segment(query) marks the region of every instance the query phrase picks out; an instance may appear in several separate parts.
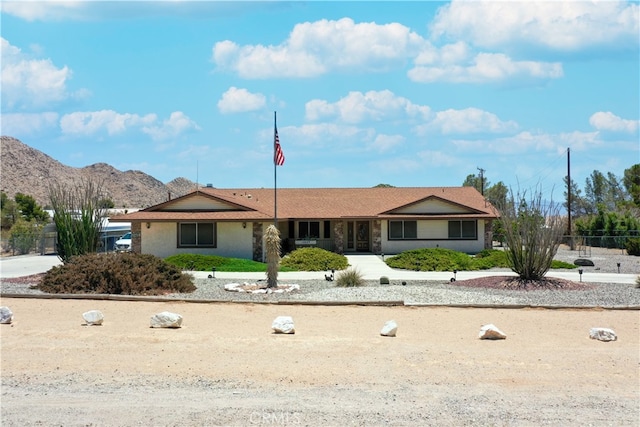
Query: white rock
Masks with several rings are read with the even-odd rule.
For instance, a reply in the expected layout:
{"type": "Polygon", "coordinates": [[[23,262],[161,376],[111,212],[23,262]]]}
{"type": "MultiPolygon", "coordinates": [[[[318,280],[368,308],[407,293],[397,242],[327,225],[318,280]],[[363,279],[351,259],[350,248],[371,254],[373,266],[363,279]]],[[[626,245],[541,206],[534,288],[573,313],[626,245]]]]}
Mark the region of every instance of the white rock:
{"type": "Polygon", "coordinates": [[[102,325],[103,321],[104,321],[104,317],[103,313],[98,310],[90,310],[90,311],[83,313],[83,315],[82,316],[88,326],[97,325],[102,325]]]}
{"type": "Polygon", "coordinates": [[[0,324],[8,324],[12,323],[13,317],[13,312],[6,306],[1,306],[0,309],[0,324]]]}
{"type": "Polygon", "coordinates": [[[390,320],[385,323],[380,333],[382,336],[395,337],[397,332],[398,325],[397,324],[394,320],[390,320]]]}
{"type": "Polygon", "coordinates": [[[241,287],[242,285],[238,283],[230,283],[223,286],[226,291],[239,292],[243,292],[243,290],[241,287]]]}
{"type": "Polygon", "coordinates": [[[482,339],[498,340],[499,339],[506,339],[506,334],[500,330],[493,324],[487,324],[482,326],[479,334],[479,338],[482,339]]]}
{"type": "Polygon", "coordinates": [[[294,323],[292,317],[288,316],[279,316],[272,322],[272,328],[275,333],[290,334],[294,334],[295,330],[294,323]]]}
{"type": "Polygon", "coordinates": [[[590,338],[602,341],[616,341],[617,337],[616,333],[611,329],[607,328],[590,328],[590,338]]]}
{"type": "Polygon", "coordinates": [[[151,328],[180,328],[182,323],[182,317],[178,314],[165,311],[157,314],[151,317],[151,328]]]}

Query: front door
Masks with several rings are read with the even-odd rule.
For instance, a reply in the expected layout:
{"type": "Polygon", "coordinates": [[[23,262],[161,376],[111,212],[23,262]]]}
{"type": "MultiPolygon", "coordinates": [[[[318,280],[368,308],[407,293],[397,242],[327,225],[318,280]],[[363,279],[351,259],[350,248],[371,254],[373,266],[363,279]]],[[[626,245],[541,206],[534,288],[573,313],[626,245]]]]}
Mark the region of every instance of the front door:
{"type": "Polygon", "coordinates": [[[370,221],[347,221],[347,251],[370,252],[370,221]]]}

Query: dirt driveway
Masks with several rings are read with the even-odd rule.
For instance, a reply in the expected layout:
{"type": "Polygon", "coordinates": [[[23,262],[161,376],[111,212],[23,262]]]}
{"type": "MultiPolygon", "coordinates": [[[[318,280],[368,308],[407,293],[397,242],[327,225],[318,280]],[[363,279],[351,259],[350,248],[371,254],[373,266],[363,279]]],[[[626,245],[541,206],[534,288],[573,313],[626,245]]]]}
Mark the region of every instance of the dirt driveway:
{"type": "Polygon", "coordinates": [[[2,385],[1,426],[140,426],[283,425],[339,426],[358,425],[507,425],[512,426],[553,425],[639,425],[640,317],[638,311],[430,308],[419,307],[301,306],[18,299],[3,298],[0,305],[9,306],[16,316],[13,325],[0,325],[2,385]],[[182,329],[150,329],[151,315],[168,310],[184,316],[182,329]],[[276,335],[271,332],[271,322],[277,315],[292,315],[296,328],[296,335],[276,335]],[[492,322],[509,336],[505,341],[478,340],[480,326],[492,322]],[[588,339],[590,327],[614,328],[620,339],[607,343],[588,339]],[[83,326],[82,313],[94,309],[104,312],[105,321],[103,326],[83,326]],[[397,338],[383,337],[379,334],[384,322],[393,319],[399,324],[397,338]]]}

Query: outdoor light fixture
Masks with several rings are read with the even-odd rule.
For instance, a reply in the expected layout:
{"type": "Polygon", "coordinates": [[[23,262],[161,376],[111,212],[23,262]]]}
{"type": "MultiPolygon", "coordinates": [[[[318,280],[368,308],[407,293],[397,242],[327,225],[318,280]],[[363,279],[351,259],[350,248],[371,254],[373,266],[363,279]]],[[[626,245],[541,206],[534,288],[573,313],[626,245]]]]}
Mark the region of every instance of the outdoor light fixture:
{"type": "Polygon", "coordinates": [[[578,271],[580,276],[580,282],[582,282],[582,279],[583,269],[579,269],[578,271]]]}
{"type": "Polygon", "coordinates": [[[620,273],[620,267],[621,263],[619,261],[617,264],[618,273],[620,273]]]}
{"type": "Polygon", "coordinates": [[[147,222],[146,224],[146,228],[149,229],[151,225],[150,222],[147,222]]]}
{"type": "Polygon", "coordinates": [[[454,277],[450,279],[450,282],[455,282],[456,280],[457,270],[453,270],[454,277]]]}
{"type": "Polygon", "coordinates": [[[246,222],[243,222],[242,225],[243,228],[246,228],[246,224],[247,226],[246,222]]]}

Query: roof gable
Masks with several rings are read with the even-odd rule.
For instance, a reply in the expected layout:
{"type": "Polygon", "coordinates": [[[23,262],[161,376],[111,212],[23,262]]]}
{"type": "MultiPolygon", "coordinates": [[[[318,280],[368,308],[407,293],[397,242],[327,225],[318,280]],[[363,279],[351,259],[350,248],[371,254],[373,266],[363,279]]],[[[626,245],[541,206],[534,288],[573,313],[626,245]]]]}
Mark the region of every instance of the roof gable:
{"type": "Polygon", "coordinates": [[[386,214],[419,215],[431,215],[454,214],[474,214],[479,213],[479,211],[458,203],[443,199],[437,196],[429,196],[429,197],[383,213],[386,214]]]}
{"type": "Polygon", "coordinates": [[[231,202],[207,193],[197,191],[149,208],[144,211],[163,212],[203,211],[216,212],[223,211],[249,211],[253,209],[240,204],[231,202]]]}

